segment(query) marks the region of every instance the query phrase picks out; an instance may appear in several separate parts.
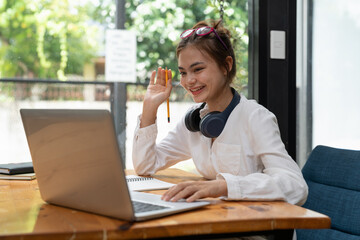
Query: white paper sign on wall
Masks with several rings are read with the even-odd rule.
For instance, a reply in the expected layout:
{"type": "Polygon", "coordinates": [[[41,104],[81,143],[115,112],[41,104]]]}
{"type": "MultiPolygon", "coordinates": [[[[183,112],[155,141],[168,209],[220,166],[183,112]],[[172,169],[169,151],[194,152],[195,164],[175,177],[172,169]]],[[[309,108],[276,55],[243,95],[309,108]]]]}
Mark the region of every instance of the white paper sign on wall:
{"type": "Polygon", "coordinates": [[[127,30],[113,29],[115,30],[106,30],[106,42],[105,71],[105,75],[106,81],[136,82],[136,37],[135,33],[127,30]]]}

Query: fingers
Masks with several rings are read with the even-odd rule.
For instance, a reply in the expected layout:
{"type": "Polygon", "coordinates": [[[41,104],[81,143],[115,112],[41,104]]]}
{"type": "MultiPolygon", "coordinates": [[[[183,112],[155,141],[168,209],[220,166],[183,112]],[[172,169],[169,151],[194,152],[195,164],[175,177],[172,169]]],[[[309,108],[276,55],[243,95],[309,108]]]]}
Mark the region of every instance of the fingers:
{"type": "Polygon", "coordinates": [[[185,183],[180,183],[172,187],[166,192],[163,194],[162,199],[165,201],[173,201],[181,199],[180,197],[173,198],[178,194],[180,193],[191,183],[187,182],[183,182],[185,183]]]}
{"type": "Polygon", "coordinates": [[[172,83],[172,71],[170,68],[168,71],[168,85],[170,85],[171,87],[172,83]]]}
{"type": "Polygon", "coordinates": [[[158,84],[164,86],[166,85],[165,72],[165,70],[160,67],[158,67],[156,80],[156,84],[158,84]]]}
{"type": "Polygon", "coordinates": [[[166,84],[166,70],[161,67],[158,67],[157,71],[154,70],[151,75],[149,85],[152,85],[157,84],[165,86],[169,86],[171,90],[172,82],[172,72],[170,69],[167,71],[168,79],[168,83],[170,84],[166,84]],[[155,78],[156,76],[156,80],[155,82],[155,78]]]}
{"type": "Polygon", "coordinates": [[[152,72],[150,79],[149,85],[154,85],[155,84],[155,80],[156,72],[155,70],[153,71],[152,72]]]}
{"type": "Polygon", "coordinates": [[[164,100],[161,101],[163,101],[170,97],[171,92],[172,88],[172,71],[170,70],[167,71],[167,76],[166,75],[166,70],[165,70],[160,67],[159,67],[156,73],[155,69],[151,74],[149,83],[148,88],[152,93],[153,96],[155,92],[156,93],[159,94],[164,94],[164,100]],[[166,77],[168,78],[167,80],[166,77]]]}
{"type": "Polygon", "coordinates": [[[207,197],[204,191],[200,190],[201,191],[198,191],[193,194],[186,199],[186,202],[192,202],[202,198],[207,197]]]}
{"type": "Polygon", "coordinates": [[[186,199],[187,202],[192,202],[198,199],[208,197],[212,197],[227,196],[227,185],[225,179],[220,180],[204,181],[199,181],[183,182],[176,185],[171,188],[162,196],[162,200],[175,202],[181,199],[186,199]]]}
{"type": "Polygon", "coordinates": [[[198,185],[194,182],[185,182],[177,185],[171,188],[162,196],[162,200],[167,201],[176,202],[180,200],[181,199],[186,199],[187,202],[192,202],[198,199],[205,197],[206,195],[203,190],[203,187],[202,187],[198,185]]]}

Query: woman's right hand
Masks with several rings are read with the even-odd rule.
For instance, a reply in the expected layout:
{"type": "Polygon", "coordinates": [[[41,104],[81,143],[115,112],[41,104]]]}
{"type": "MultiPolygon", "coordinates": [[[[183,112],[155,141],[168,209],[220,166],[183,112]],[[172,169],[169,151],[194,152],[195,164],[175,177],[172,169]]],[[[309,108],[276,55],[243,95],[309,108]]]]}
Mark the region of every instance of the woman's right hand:
{"type": "Polygon", "coordinates": [[[149,84],[144,98],[143,107],[143,111],[142,113],[140,127],[145,127],[155,123],[157,110],[160,105],[169,98],[172,88],[172,75],[171,70],[168,70],[168,81],[166,85],[166,78],[165,69],[159,68],[156,76],[156,72],[157,71],[153,71],[151,75],[149,84]],[[155,77],[157,78],[155,82],[155,77]]]}

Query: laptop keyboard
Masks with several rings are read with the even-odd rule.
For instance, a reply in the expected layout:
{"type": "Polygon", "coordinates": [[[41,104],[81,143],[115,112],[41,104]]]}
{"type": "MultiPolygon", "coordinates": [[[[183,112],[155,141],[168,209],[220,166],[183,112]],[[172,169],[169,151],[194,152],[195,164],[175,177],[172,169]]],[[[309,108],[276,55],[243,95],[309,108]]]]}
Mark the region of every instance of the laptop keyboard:
{"type": "Polygon", "coordinates": [[[133,206],[135,213],[145,212],[164,209],[170,208],[169,207],[158,205],[147,203],[135,201],[132,201],[133,205],[133,206]]]}

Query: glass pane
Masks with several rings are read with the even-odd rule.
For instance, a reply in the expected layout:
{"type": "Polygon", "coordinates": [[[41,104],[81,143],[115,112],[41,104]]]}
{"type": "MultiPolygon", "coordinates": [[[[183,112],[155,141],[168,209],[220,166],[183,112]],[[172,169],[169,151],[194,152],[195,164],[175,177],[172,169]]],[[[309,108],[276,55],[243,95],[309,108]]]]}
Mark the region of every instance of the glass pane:
{"type": "Polygon", "coordinates": [[[63,108],[68,109],[105,109],[110,110],[109,93],[110,86],[106,85],[78,84],[53,84],[26,82],[0,82],[0,158],[0,163],[31,161],[31,158],[20,116],[19,110],[23,108],[52,108],[59,109],[63,108]]]}
{"type": "Polygon", "coordinates": [[[360,118],[360,67],[360,2],[355,0],[315,0],[314,5],[313,32],[313,140],[313,147],[320,144],[346,148],[355,148],[360,149],[360,130],[359,126],[360,118]]]}
{"type": "MultiPolygon", "coordinates": [[[[356,0],[315,0],[311,1],[307,1],[307,9],[309,14],[308,19],[313,21],[306,25],[306,21],[302,21],[303,33],[309,35],[307,48],[302,52],[306,59],[303,63],[302,68],[305,77],[308,72],[307,81],[298,81],[303,83],[300,87],[312,91],[312,93],[308,93],[306,101],[311,103],[311,107],[307,109],[308,118],[313,120],[308,124],[312,126],[311,134],[307,136],[312,148],[318,145],[326,145],[334,147],[356,149],[360,149],[360,128],[358,127],[360,120],[360,67],[360,10],[360,2],[356,0]],[[310,88],[306,86],[306,83],[311,84],[310,88]],[[307,67],[309,71],[303,70],[307,67]]],[[[301,116],[307,115],[303,106],[299,106],[301,116]]],[[[303,133],[307,129],[299,129],[303,133]]],[[[302,38],[305,42],[308,39],[302,38]]]]}
{"type": "MultiPolygon", "coordinates": [[[[116,29],[116,1],[110,0],[55,1],[41,0],[26,0],[8,1],[0,1],[0,123],[1,129],[0,140],[0,162],[29,161],[28,153],[21,154],[20,152],[28,152],[18,110],[22,107],[77,108],[103,108],[110,109],[110,86],[105,83],[105,59],[106,29],[116,29]],[[104,84],[88,84],[65,84],[74,81],[97,81],[104,84]],[[63,84],[51,83],[52,80],[62,80],[63,84]],[[100,100],[96,97],[102,94],[106,96],[100,100]],[[48,83],[40,83],[44,79],[48,83]]],[[[127,163],[131,168],[131,146],[136,116],[141,113],[142,101],[151,71],[162,65],[175,70],[175,84],[178,84],[177,61],[175,54],[175,48],[180,39],[181,32],[192,27],[196,22],[206,19],[218,19],[220,15],[219,1],[158,0],[137,0],[133,1],[125,1],[125,29],[135,32],[137,43],[137,79],[127,86],[127,109],[126,148],[127,163]]],[[[247,0],[224,2],[224,25],[231,30],[238,64],[235,87],[247,96],[248,60],[248,23],[247,0]]],[[[180,119],[193,102],[178,85],[173,91],[170,104],[171,112],[171,125],[166,122],[166,109],[159,109],[160,140],[180,119]]]]}

